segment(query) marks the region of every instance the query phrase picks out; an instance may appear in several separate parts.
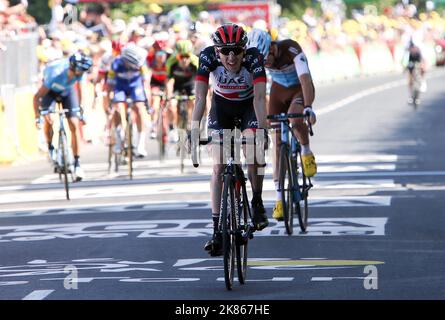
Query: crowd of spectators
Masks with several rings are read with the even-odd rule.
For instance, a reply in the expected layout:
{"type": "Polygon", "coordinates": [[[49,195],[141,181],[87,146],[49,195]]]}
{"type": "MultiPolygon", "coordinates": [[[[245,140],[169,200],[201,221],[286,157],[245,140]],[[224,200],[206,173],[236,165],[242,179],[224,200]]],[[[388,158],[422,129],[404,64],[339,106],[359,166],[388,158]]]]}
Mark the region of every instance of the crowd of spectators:
{"type": "MultiPolygon", "coordinates": [[[[133,41],[149,51],[155,41],[165,43],[165,50],[170,50],[178,39],[188,38],[194,42],[196,53],[210,43],[210,35],[221,22],[208,12],[201,12],[197,18],[193,21],[186,5],[166,13],[158,4],[147,5],[147,14],[126,19],[117,18],[113,19],[108,5],[88,5],[79,12],[76,6],[65,0],[49,0],[53,17],[47,26],[39,28],[40,40],[38,51],[39,60],[43,63],[65,56],[77,50],[82,50],[93,55],[97,60],[105,52],[110,51],[112,40],[133,41]]],[[[431,9],[419,14],[416,7],[404,0],[393,7],[387,7],[380,15],[375,7],[368,5],[362,10],[353,10],[351,18],[346,18],[345,7],[342,0],[322,0],[321,10],[307,9],[301,19],[278,18],[270,31],[274,39],[289,38],[297,40],[308,53],[334,50],[348,45],[356,47],[366,43],[379,41],[392,46],[399,43],[406,44],[411,38],[421,43],[443,36],[445,31],[445,15],[431,9]]],[[[23,0],[15,6],[10,6],[9,0],[0,0],[0,35],[10,37],[29,30],[36,25],[35,20],[26,13],[27,1],[23,0]]],[[[258,21],[253,27],[268,28],[264,21],[258,21]]]]}
{"type": "Polygon", "coordinates": [[[31,31],[37,26],[35,19],[27,13],[28,4],[27,0],[23,0],[18,4],[12,6],[8,0],[0,0],[0,36],[4,38],[9,37],[13,37],[17,35],[31,31]]]}
{"type": "Polygon", "coordinates": [[[377,9],[371,5],[365,6],[363,10],[356,10],[352,12],[352,19],[341,18],[331,10],[324,10],[318,16],[312,8],[307,9],[301,20],[284,20],[279,29],[281,37],[293,38],[299,42],[308,52],[329,51],[349,45],[354,46],[359,46],[369,42],[381,42],[393,46],[397,44],[406,45],[411,39],[420,45],[445,36],[445,11],[441,14],[437,11],[429,10],[419,14],[415,5],[403,1],[392,7],[386,7],[381,14],[377,14],[377,9]]]}

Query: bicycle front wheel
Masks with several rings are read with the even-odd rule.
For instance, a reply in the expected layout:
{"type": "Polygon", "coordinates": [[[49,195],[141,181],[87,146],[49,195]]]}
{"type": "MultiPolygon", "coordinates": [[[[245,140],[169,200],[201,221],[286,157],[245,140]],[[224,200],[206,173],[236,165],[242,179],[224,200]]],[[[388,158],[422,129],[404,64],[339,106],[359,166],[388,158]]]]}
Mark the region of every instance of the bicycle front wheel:
{"type": "Polygon", "coordinates": [[[280,150],[279,183],[279,187],[283,209],[283,217],[286,230],[288,235],[293,235],[293,217],[294,213],[293,198],[293,190],[294,186],[293,179],[293,175],[291,171],[291,165],[289,159],[289,153],[288,148],[286,144],[282,144],[280,150]]]}
{"type": "Polygon", "coordinates": [[[129,175],[130,179],[133,179],[133,126],[131,116],[128,116],[127,123],[127,134],[128,144],[127,149],[128,165],[129,175]]]}
{"type": "Polygon", "coordinates": [[[308,220],[308,201],[309,179],[305,175],[302,169],[302,159],[300,153],[297,159],[299,159],[299,163],[295,163],[295,167],[297,171],[297,180],[299,192],[301,196],[300,202],[295,201],[295,211],[298,215],[299,225],[302,232],[306,232],[307,228],[308,220]]]}
{"type": "Polygon", "coordinates": [[[67,140],[66,135],[64,131],[60,131],[59,134],[59,148],[58,152],[62,153],[61,154],[61,158],[60,156],[61,163],[59,163],[59,169],[60,171],[61,169],[64,182],[65,191],[67,200],[70,200],[69,190],[68,171],[69,166],[68,165],[68,158],[69,160],[68,151],[67,140]]]}
{"type": "Polygon", "coordinates": [[[236,238],[236,251],[238,278],[240,284],[244,284],[246,280],[247,269],[248,247],[248,235],[249,221],[248,219],[250,215],[249,212],[250,208],[246,190],[245,191],[245,186],[241,186],[241,190],[237,190],[236,195],[238,199],[239,206],[238,207],[238,222],[236,238]],[[243,193],[240,196],[239,192],[243,193]],[[241,197],[242,201],[239,201],[241,197]]]}
{"type": "Polygon", "coordinates": [[[159,160],[163,160],[165,156],[165,138],[166,132],[164,132],[164,125],[163,121],[164,121],[163,113],[163,109],[159,107],[157,126],[157,138],[159,146],[159,160]]]}
{"type": "Polygon", "coordinates": [[[222,242],[224,266],[224,277],[227,290],[231,290],[233,285],[235,261],[235,242],[234,221],[235,217],[234,202],[234,188],[232,183],[231,176],[228,175],[224,177],[223,193],[221,201],[221,217],[220,215],[221,222],[222,242]]]}

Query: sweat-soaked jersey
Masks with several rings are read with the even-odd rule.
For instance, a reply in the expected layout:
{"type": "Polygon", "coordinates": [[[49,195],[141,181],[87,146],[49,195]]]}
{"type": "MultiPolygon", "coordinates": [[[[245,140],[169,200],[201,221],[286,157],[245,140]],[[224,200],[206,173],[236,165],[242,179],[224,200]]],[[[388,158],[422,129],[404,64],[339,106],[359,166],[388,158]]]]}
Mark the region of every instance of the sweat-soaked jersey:
{"type": "Polygon", "coordinates": [[[300,45],[294,41],[289,39],[277,42],[278,49],[278,53],[272,66],[267,68],[272,79],[272,81],[277,83],[285,87],[295,86],[300,84],[299,75],[306,73],[310,74],[307,59],[300,45]],[[296,70],[298,65],[300,70],[296,70]]]}
{"type": "Polygon", "coordinates": [[[254,94],[254,84],[261,82],[266,82],[266,76],[263,59],[257,48],[251,48],[247,49],[239,73],[234,73],[227,71],[221,62],[217,57],[214,47],[210,46],[201,51],[199,61],[199,66],[196,80],[208,83],[210,77],[212,82],[212,87],[215,94],[227,100],[236,101],[241,101],[253,98],[254,94]]]}

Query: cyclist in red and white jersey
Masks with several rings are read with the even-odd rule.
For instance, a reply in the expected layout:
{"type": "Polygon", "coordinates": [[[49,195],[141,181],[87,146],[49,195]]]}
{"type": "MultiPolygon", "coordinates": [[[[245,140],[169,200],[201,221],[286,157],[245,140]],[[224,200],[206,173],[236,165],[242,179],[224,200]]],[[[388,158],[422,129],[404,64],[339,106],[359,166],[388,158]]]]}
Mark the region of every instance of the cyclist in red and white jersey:
{"type": "MultiPolygon", "coordinates": [[[[212,103],[208,119],[208,132],[221,132],[225,129],[234,129],[234,118],[241,118],[241,130],[244,134],[266,128],[266,106],[265,102],[266,84],[266,76],[262,58],[257,48],[246,49],[247,35],[243,28],[235,24],[229,24],[221,25],[212,36],[214,46],[207,47],[200,53],[198,71],[195,84],[195,93],[196,99],[192,119],[192,145],[197,146],[196,134],[199,130],[199,125],[205,111],[210,77],[213,91],[212,103]]],[[[219,157],[221,153],[220,146],[212,145],[212,153],[214,161],[211,183],[211,202],[214,231],[213,238],[205,244],[205,248],[212,255],[221,255],[221,234],[218,228],[222,185],[221,176],[224,165],[219,157]]],[[[258,173],[260,166],[256,163],[248,165],[248,176],[252,186],[253,195],[252,204],[254,225],[259,231],[267,226],[268,222],[262,199],[263,180],[264,176],[258,173]]]]}

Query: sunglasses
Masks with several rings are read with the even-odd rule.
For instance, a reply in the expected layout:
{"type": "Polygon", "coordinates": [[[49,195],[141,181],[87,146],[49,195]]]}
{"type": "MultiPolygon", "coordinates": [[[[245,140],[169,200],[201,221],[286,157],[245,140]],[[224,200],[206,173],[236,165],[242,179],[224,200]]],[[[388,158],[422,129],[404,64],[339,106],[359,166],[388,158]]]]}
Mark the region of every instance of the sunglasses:
{"type": "Polygon", "coordinates": [[[219,53],[223,54],[223,55],[227,56],[231,53],[229,52],[233,52],[234,55],[238,55],[245,51],[243,47],[222,47],[218,49],[219,53]]]}
{"type": "Polygon", "coordinates": [[[191,58],[190,57],[190,55],[184,55],[178,54],[177,57],[178,60],[185,59],[191,58]]]}

